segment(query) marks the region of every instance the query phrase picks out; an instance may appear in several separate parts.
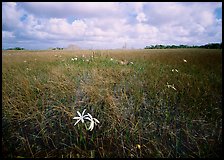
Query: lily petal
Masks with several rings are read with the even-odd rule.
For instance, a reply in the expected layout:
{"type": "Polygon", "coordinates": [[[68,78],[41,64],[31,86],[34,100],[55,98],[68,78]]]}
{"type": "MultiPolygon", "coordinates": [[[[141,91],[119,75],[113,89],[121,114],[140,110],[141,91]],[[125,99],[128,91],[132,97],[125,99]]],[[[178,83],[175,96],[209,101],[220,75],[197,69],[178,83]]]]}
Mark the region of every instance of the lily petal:
{"type": "Polygon", "coordinates": [[[81,119],[77,120],[75,124],[74,123],[74,127],[80,120],[81,119]]]}
{"type": "Polygon", "coordinates": [[[94,127],[94,121],[91,121],[91,122],[90,126],[88,130],[92,131],[94,127]]]}
{"type": "Polygon", "coordinates": [[[80,117],[75,117],[72,119],[80,119],[80,117]]]}
{"type": "Polygon", "coordinates": [[[96,118],[92,118],[96,121],[94,122],[100,123],[96,118]]]}
{"type": "Polygon", "coordinates": [[[83,112],[82,111],[82,116],[83,116],[86,110],[85,108],[83,112]]]}
{"type": "Polygon", "coordinates": [[[78,114],[81,118],[81,115],[79,111],[77,111],[78,114]]]}
{"type": "Polygon", "coordinates": [[[93,120],[88,117],[84,118],[90,121],[91,121],[93,120]]]}
{"type": "Polygon", "coordinates": [[[87,113],[90,118],[92,119],[92,118],[91,114],[87,113]]]}

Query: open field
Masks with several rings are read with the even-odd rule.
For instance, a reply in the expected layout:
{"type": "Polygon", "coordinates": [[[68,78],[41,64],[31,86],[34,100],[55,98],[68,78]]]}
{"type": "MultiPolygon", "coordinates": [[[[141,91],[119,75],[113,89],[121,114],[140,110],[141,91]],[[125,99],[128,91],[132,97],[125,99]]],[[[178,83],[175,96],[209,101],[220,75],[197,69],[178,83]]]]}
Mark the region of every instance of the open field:
{"type": "Polygon", "coordinates": [[[222,145],[222,49],[158,49],[156,50],[110,50],[86,51],[2,51],[2,151],[3,157],[57,157],[61,158],[92,157],[221,157],[222,145]],[[91,131],[86,130],[84,123],[79,123],[75,126],[73,117],[77,115],[77,111],[81,112],[85,110],[101,122],[91,131]],[[119,63],[122,59],[132,63],[125,65],[119,63]]]}

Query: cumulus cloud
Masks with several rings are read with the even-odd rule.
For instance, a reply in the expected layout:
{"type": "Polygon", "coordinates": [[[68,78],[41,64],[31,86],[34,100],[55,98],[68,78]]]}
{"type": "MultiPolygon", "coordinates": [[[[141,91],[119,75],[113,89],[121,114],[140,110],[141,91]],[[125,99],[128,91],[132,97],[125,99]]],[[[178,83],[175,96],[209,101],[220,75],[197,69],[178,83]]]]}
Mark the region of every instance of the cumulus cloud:
{"type": "Polygon", "coordinates": [[[110,16],[121,16],[121,10],[119,10],[119,3],[113,2],[108,2],[104,3],[100,2],[90,2],[86,3],[80,2],[59,2],[55,3],[49,2],[40,2],[36,3],[30,2],[26,2],[28,3],[21,3],[21,6],[30,13],[36,15],[37,17],[56,18],[65,18],[72,15],[78,18],[93,17],[104,17],[109,15],[110,16]]]}
{"type": "Polygon", "coordinates": [[[138,14],[136,18],[139,22],[146,22],[147,20],[146,15],[142,12],[138,14]]]}
{"type": "Polygon", "coordinates": [[[38,49],[45,49],[49,47],[64,47],[72,43],[77,44],[84,48],[121,48],[126,42],[128,46],[136,48],[143,48],[147,45],[154,44],[185,44],[194,45],[222,41],[222,19],[216,17],[217,8],[222,8],[221,3],[215,2],[144,2],[107,2],[103,3],[99,2],[60,2],[56,3],[48,2],[25,2],[27,3],[4,2],[2,6],[2,21],[3,49],[10,45],[21,45],[26,48],[31,49],[38,46],[38,49]]]}

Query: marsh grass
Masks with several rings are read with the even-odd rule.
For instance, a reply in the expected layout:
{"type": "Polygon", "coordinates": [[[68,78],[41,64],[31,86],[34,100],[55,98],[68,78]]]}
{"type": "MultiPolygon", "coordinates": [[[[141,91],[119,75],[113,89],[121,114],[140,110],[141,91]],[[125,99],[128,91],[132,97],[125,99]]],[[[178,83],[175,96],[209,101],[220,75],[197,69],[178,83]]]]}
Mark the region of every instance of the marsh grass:
{"type": "Polygon", "coordinates": [[[187,157],[221,157],[222,145],[222,71],[221,50],[203,49],[165,49],[163,50],[123,50],[93,51],[67,51],[3,51],[2,56],[2,147],[3,157],[51,157],[70,158],[93,157],[187,157]],[[92,132],[85,129],[85,125],[81,123],[75,126],[72,118],[76,115],[76,111],[82,111],[85,109],[101,122],[92,132]],[[120,65],[119,60],[126,60],[134,62],[128,65],[120,65]],[[166,87],[167,83],[174,84],[176,90],[166,87]],[[179,72],[172,72],[172,68],[177,68],[179,72]],[[71,61],[76,56],[79,60],[71,61]],[[187,59],[187,63],[183,63],[183,59],[187,59]]]}

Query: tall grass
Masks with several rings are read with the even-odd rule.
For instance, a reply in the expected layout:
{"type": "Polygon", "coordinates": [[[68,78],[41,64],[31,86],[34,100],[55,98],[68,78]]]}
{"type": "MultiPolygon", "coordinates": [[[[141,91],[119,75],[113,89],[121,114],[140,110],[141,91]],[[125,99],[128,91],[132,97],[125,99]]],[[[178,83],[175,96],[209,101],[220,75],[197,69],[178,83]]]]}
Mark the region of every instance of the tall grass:
{"type": "Polygon", "coordinates": [[[222,69],[221,50],[203,49],[166,49],[162,50],[109,50],[87,51],[2,51],[2,149],[3,157],[53,157],[68,158],[91,157],[183,157],[221,157],[222,145],[222,69]],[[82,111],[85,109],[101,122],[91,131],[86,130],[82,122],[74,126],[75,121],[71,118],[76,116],[76,111],[82,111]],[[118,60],[132,61],[134,64],[121,65],[118,60]],[[166,83],[175,85],[176,90],[167,87],[166,83]],[[78,61],[71,61],[73,57],[78,57],[78,61]],[[174,68],[178,69],[178,73],[170,71],[174,68]],[[187,60],[186,64],[183,59],[187,60]]]}

